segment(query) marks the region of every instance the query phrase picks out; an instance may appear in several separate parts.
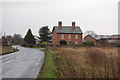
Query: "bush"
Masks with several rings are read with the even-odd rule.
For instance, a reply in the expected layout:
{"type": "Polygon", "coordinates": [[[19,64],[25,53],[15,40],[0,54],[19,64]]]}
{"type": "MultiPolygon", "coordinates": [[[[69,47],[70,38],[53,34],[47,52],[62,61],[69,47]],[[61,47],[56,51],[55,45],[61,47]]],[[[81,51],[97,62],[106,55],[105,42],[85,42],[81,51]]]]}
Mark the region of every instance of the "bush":
{"type": "Polygon", "coordinates": [[[41,45],[48,45],[50,43],[46,42],[42,42],[41,45]]]}
{"type": "Polygon", "coordinates": [[[73,46],[73,43],[70,41],[68,41],[67,44],[69,46],[73,46]]]}
{"type": "Polygon", "coordinates": [[[61,40],[60,43],[60,45],[66,45],[66,41],[65,40],[61,40]]]}
{"type": "Polygon", "coordinates": [[[83,43],[83,46],[95,46],[95,44],[91,41],[87,41],[83,43]]]}
{"type": "Polygon", "coordinates": [[[21,45],[21,46],[26,47],[34,47],[36,45],[32,44],[29,44],[25,42],[24,41],[21,45]]]}
{"type": "Polygon", "coordinates": [[[42,42],[41,45],[41,47],[45,47],[50,44],[49,43],[49,42],[42,42]]]}

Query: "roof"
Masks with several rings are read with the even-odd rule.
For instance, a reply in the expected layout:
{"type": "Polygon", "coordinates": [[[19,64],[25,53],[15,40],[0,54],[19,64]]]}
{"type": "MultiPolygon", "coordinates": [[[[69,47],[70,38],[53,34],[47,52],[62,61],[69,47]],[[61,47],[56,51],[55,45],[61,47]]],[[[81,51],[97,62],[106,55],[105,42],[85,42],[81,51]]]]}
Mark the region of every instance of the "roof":
{"type": "MultiPolygon", "coordinates": [[[[82,34],[82,31],[79,26],[71,27],[73,26],[66,26],[58,27],[60,26],[55,26],[54,25],[53,30],[55,29],[57,31],[55,32],[59,34],[60,33],[69,34],[67,33],[76,34],[74,33],[78,34],[82,34]]],[[[53,31],[52,30],[52,32],[53,32],[53,31]]]]}
{"type": "Polygon", "coordinates": [[[109,38],[120,38],[120,34],[116,35],[113,35],[109,38]]]}
{"type": "Polygon", "coordinates": [[[100,40],[102,38],[103,39],[107,39],[111,37],[111,35],[88,35],[85,37],[90,36],[95,39],[98,40],[100,40]]]}

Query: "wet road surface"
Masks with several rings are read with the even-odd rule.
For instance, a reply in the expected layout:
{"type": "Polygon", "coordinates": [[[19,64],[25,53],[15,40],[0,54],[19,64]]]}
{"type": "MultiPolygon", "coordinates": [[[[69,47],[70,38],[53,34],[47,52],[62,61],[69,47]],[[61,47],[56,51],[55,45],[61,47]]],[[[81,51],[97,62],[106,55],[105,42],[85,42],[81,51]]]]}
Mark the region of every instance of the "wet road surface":
{"type": "MultiPolygon", "coordinates": [[[[18,46],[18,48],[20,51],[5,55],[1,56],[0,57],[0,62],[2,62],[2,64],[0,64],[0,69],[2,66],[2,74],[0,73],[0,77],[2,76],[2,78],[37,78],[39,72],[42,66],[44,61],[45,53],[37,49],[30,48],[26,48],[18,46]]],[[[0,71],[1,72],[1,68],[0,71]]]]}

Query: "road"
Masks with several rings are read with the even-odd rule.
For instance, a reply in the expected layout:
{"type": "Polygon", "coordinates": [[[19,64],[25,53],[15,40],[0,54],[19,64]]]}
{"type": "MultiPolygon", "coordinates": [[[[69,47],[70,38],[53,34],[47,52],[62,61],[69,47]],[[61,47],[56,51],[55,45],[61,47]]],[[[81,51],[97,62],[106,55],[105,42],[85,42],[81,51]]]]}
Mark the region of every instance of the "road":
{"type": "Polygon", "coordinates": [[[2,62],[1,67],[2,65],[2,78],[37,78],[39,72],[43,64],[44,59],[45,55],[45,53],[37,49],[30,48],[26,48],[18,46],[18,48],[20,51],[9,54],[2,56],[0,56],[0,62],[2,62]]]}

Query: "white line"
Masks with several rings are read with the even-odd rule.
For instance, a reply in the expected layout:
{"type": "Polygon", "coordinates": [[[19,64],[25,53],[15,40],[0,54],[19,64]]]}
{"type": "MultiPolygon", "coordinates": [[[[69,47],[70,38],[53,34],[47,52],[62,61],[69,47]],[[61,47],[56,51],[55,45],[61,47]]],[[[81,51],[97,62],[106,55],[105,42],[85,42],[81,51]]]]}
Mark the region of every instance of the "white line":
{"type": "Polygon", "coordinates": [[[12,61],[14,60],[10,60],[8,61],[7,61],[1,64],[3,65],[12,61]]]}

